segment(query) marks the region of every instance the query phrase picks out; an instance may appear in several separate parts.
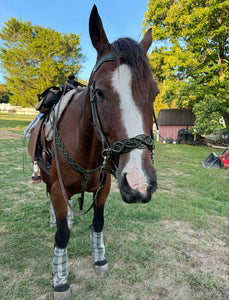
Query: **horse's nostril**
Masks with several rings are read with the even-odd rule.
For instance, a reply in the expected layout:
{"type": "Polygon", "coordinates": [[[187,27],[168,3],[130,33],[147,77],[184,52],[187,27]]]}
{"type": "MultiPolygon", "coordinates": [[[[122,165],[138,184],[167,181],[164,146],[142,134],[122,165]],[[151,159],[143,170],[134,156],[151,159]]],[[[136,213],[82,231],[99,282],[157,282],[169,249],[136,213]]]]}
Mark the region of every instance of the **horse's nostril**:
{"type": "Polygon", "coordinates": [[[119,185],[120,192],[122,197],[123,201],[127,203],[146,203],[150,201],[152,193],[158,188],[154,185],[148,185],[146,189],[146,192],[143,194],[138,190],[131,188],[127,179],[127,173],[124,173],[118,181],[119,185]]]}
{"type": "Polygon", "coordinates": [[[147,181],[144,180],[144,178],[138,178],[138,177],[134,175],[136,174],[129,173],[131,174],[127,173],[126,175],[126,179],[130,187],[131,188],[138,191],[142,194],[145,195],[145,194],[147,190],[147,185],[148,187],[147,181]]]}

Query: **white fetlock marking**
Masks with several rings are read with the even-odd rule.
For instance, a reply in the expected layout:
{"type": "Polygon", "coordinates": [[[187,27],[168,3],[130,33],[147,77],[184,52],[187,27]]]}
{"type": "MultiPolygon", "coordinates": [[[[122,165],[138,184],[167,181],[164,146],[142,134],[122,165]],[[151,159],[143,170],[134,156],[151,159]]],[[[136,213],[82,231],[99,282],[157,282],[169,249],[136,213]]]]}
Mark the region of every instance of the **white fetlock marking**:
{"type": "Polygon", "coordinates": [[[67,284],[68,280],[66,279],[68,278],[67,265],[68,258],[67,255],[67,248],[61,249],[56,246],[55,246],[54,250],[53,269],[53,273],[54,287],[55,287],[67,284]]]}
{"type": "Polygon", "coordinates": [[[103,239],[103,232],[96,232],[95,233],[93,225],[92,227],[91,225],[90,230],[90,234],[92,250],[92,254],[93,256],[94,262],[103,261],[105,258],[105,247],[103,239]]]}

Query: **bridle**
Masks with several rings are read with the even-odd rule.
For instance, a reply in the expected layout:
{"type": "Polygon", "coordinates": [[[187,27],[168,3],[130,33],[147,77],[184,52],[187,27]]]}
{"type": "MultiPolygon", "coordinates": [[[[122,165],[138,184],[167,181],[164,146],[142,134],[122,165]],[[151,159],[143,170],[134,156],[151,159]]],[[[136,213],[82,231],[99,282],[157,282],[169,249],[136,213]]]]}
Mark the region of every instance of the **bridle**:
{"type": "MultiPolygon", "coordinates": [[[[106,179],[106,173],[109,172],[116,177],[117,166],[115,162],[121,153],[127,153],[134,149],[143,149],[148,148],[151,152],[151,157],[153,161],[154,140],[152,132],[151,135],[142,134],[135,137],[125,139],[115,142],[110,146],[104,133],[99,116],[97,108],[97,101],[95,85],[95,78],[90,86],[90,101],[92,117],[92,122],[96,132],[97,132],[102,143],[102,150],[101,154],[103,158],[102,163],[93,170],[89,170],[85,169],[75,162],[65,148],[57,129],[57,121],[54,125],[54,131],[53,148],[56,162],[56,166],[62,194],[66,203],[76,215],[84,215],[96,204],[97,198],[105,183],[106,179]],[[62,178],[57,152],[56,145],[65,159],[74,169],[82,174],[81,183],[81,197],[78,199],[80,207],[82,211],[84,194],[90,174],[99,170],[100,170],[100,177],[98,187],[92,202],[89,208],[85,212],[81,213],[77,212],[71,205],[67,196],[62,178]]],[[[110,61],[116,61],[116,59],[112,52],[105,55],[98,61],[93,69],[92,74],[94,76],[103,63],[110,61]]],[[[155,116],[154,114],[155,122],[156,120],[155,116]]],[[[120,58],[122,58],[121,54],[120,58]]]]}
{"type": "MultiPolygon", "coordinates": [[[[104,159],[104,165],[109,172],[115,176],[117,167],[115,163],[116,158],[123,153],[127,153],[134,149],[141,149],[148,148],[151,152],[151,157],[153,161],[154,140],[153,133],[151,133],[151,136],[149,135],[142,134],[135,137],[121,140],[114,143],[110,146],[104,133],[98,113],[97,106],[97,101],[95,85],[95,78],[90,86],[90,97],[91,109],[92,113],[93,125],[95,129],[98,133],[102,143],[102,155],[104,159]],[[108,166],[107,162],[109,164],[109,168],[108,166]]],[[[102,57],[97,63],[93,69],[93,74],[94,76],[103,63],[110,61],[117,61],[113,53],[109,51],[109,53],[102,57]]],[[[120,54],[119,59],[124,58],[120,54]]],[[[154,113],[154,117],[156,121],[156,119],[154,113]]]]}

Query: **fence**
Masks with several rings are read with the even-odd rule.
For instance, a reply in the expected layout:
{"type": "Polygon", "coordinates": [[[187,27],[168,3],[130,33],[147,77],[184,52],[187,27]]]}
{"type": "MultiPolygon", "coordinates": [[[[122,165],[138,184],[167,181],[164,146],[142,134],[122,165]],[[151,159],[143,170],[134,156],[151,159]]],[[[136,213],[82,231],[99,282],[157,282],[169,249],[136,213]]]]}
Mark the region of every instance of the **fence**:
{"type": "Polygon", "coordinates": [[[0,112],[3,113],[13,113],[17,114],[32,115],[36,115],[38,112],[34,109],[36,108],[26,108],[19,106],[14,106],[9,103],[0,103],[0,112]]]}

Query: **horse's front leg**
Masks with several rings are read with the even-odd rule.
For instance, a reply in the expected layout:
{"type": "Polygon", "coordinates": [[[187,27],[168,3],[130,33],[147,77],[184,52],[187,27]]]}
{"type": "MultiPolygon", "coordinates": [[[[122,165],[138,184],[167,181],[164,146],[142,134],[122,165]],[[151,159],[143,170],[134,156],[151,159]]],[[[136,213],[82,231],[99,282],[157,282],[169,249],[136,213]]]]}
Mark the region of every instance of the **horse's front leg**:
{"type": "Polygon", "coordinates": [[[56,221],[57,229],[55,236],[54,256],[53,261],[53,279],[54,295],[56,299],[63,296],[67,298],[70,297],[70,290],[68,282],[68,274],[67,265],[68,261],[67,250],[67,246],[69,239],[70,235],[70,231],[68,227],[67,218],[67,206],[63,198],[58,181],[52,186],[51,193],[51,197],[56,217],[56,221]]]}
{"type": "Polygon", "coordinates": [[[109,269],[107,260],[105,257],[105,247],[103,237],[104,215],[104,207],[106,199],[109,193],[110,187],[110,175],[107,175],[106,181],[103,188],[100,193],[96,202],[94,209],[94,215],[93,219],[92,224],[90,227],[90,234],[92,250],[92,254],[94,262],[94,269],[96,273],[97,274],[102,275],[106,273],[109,269]]]}
{"type": "Polygon", "coordinates": [[[97,274],[102,275],[100,274],[105,274],[108,270],[108,263],[106,258],[105,257],[105,247],[103,237],[103,228],[104,218],[103,214],[104,210],[101,206],[100,208],[95,208],[94,211],[94,216],[92,225],[90,227],[90,234],[92,250],[92,254],[94,262],[94,269],[96,273],[97,274]]]}

